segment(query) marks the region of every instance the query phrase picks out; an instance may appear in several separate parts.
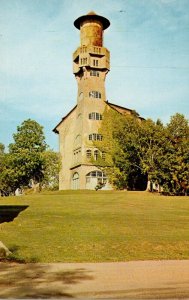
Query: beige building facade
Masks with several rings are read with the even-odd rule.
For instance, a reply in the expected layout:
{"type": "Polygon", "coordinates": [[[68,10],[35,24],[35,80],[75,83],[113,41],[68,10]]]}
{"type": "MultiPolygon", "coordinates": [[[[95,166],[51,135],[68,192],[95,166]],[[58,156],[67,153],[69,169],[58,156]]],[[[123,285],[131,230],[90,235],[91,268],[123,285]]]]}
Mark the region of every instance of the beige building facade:
{"type": "Polygon", "coordinates": [[[98,184],[103,184],[103,189],[111,189],[105,174],[91,162],[96,160],[101,156],[103,160],[103,154],[94,145],[94,141],[100,141],[104,138],[98,132],[103,117],[103,113],[106,106],[119,112],[125,114],[130,114],[132,111],[123,107],[107,102],[106,98],[105,83],[106,76],[110,69],[110,54],[108,49],[103,46],[103,37],[104,31],[108,28],[110,24],[109,20],[92,12],[82,16],[75,20],[74,24],[76,28],[80,30],[80,45],[73,54],[73,72],[77,81],[78,86],[77,103],[75,107],[63,118],[53,131],[59,135],[60,152],[62,160],[62,166],[59,179],[59,190],[72,189],[95,189],[98,184]]]}

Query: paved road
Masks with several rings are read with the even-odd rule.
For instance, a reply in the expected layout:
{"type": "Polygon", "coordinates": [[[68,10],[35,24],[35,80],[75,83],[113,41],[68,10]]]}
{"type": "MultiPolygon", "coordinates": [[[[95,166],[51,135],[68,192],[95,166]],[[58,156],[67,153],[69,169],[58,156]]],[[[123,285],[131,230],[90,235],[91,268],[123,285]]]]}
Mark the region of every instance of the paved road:
{"type": "Polygon", "coordinates": [[[110,299],[189,299],[189,260],[177,261],[147,261],[108,263],[68,263],[46,264],[28,264],[0,263],[0,298],[65,298],[110,299]]]}

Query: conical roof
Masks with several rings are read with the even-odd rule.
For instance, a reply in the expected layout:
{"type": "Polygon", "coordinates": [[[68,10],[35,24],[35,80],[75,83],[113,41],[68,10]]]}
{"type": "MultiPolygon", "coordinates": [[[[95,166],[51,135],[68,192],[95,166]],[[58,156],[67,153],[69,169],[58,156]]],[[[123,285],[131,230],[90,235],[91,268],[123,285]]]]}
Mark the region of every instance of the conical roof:
{"type": "Polygon", "coordinates": [[[95,15],[97,14],[93,11],[91,11],[86,15],[95,15]]]}
{"type": "Polygon", "coordinates": [[[78,29],[80,30],[80,26],[81,22],[88,20],[97,20],[101,22],[103,26],[103,30],[107,29],[110,25],[110,21],[106,18],[102,16],[98,15],[93,11],[91,11],[86,15],[84,15],[78,18],[74,21],[74,26],[78,29]]]}

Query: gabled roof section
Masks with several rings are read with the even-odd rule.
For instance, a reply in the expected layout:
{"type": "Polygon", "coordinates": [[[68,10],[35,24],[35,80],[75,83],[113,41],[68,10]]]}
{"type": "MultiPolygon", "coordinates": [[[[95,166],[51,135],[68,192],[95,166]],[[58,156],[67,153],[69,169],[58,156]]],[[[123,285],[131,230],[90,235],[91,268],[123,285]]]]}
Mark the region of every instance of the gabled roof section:
{"type": "Polygon", "coordinates": [[[72,110],[65,116],[62,118],[62,119],[56,126],[52,131],[58,134],[59,134],[58,130],[57,129],[58,126],[63,123],[66,118],[76,109],[77,105],[75,106],[74,106],[72,110]]]}
{"type": "Polygon", "coordinates": [[[111,103],[107,101],[106,100],[107,105],[118,112],[119,113],[123,115],[133,115],[142,120],[146,120],[144,118],[139,115],[136,111],[122,106],[116,105],[118,104],[111,103]]]}

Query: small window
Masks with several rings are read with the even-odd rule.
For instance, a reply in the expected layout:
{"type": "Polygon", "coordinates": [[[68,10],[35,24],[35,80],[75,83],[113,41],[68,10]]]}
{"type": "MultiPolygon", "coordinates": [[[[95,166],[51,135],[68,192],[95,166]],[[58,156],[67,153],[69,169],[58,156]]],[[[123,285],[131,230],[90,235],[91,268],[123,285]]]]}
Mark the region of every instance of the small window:
{"type": "Polygon", "coordinates": [[[98,60],[94,59],[93,62],[93,66],[99,67],[98,66],[98,60]]]}
{"type": "Polygon", "coordinates": [[[99,152],[100,151],[96,150],[94,152],[94,160],[97,160],[99,157],[99,152]]]}
{"type": "Polygon", "coordinates": [[[91,157],[91,152],[92,154],[91,150],[86,150],[86,155],[87,159],[90,159],[91,157]]]}
{"type": "Polygon", "coordinates": [[[102,152],[102,159],[105,160],[106,158],[106,153],[104,152],[102,152]]]}
{"type": "Polygon", "coordinates": [[[94,76],[99,77],[99,72],[96,70],[91,70],[90,72],[90,76],[94,76]]]}
{"type": "Polygon", "coordinates": [[[89,140],[98,141],[102,141],[103,137],[101,134],[98,134],[94,133],[89,135],[89,140]]]}
{"type": "Polygon", "coordinates": [[[101,98],[101,93],[98,91],[90,91],[89,93],[89,97],[92,98],[101,98]]]}
{"type": "Polygon", "coordinates": [[[102,120],[102,115],[101,114],[96,112],[93,112],[89,114],[89,119],[94,120],[102,120]]]}
{"type": "Polygon", "coordinates": [[[102,135],[101,134],[97,134],[97,140],[102,141],[102,135]]]}

